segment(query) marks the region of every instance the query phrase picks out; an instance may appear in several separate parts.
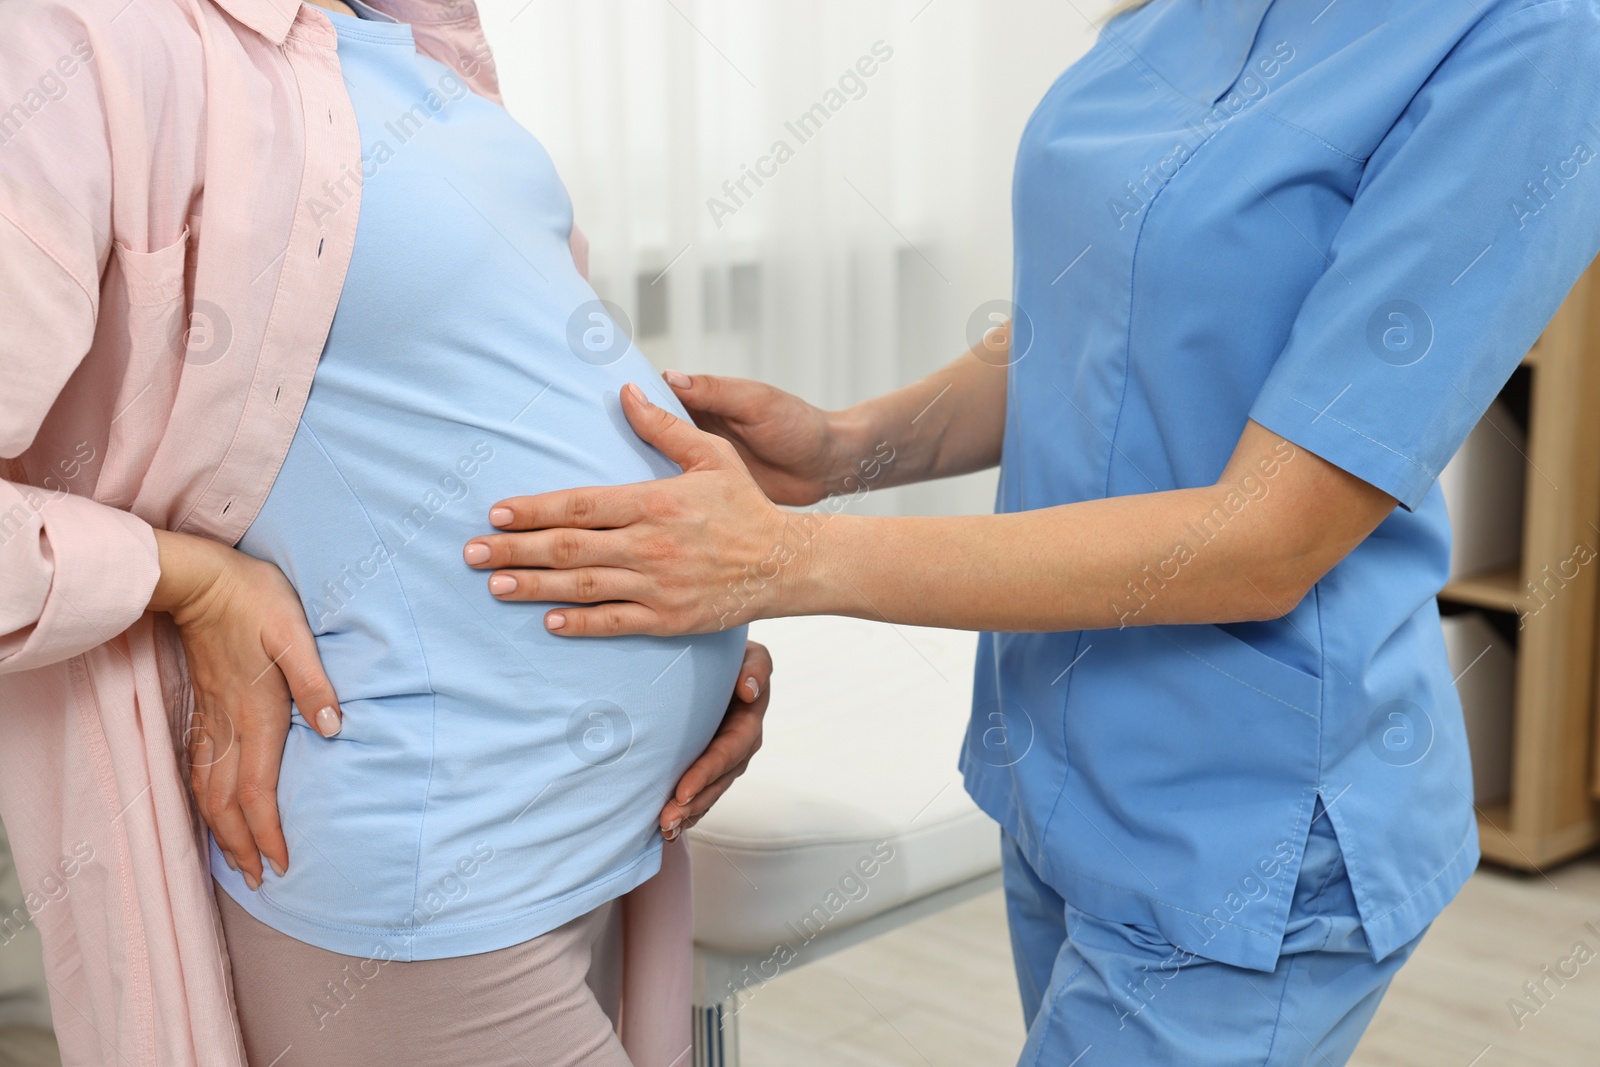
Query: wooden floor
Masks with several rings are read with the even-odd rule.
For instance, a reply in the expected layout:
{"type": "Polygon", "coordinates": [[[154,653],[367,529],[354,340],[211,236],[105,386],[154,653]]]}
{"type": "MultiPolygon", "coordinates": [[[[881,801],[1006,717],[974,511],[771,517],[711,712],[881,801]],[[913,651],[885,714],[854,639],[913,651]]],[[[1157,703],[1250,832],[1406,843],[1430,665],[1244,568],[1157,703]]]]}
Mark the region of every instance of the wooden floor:
{"type": "MultiPolygon", "coordinates": [[[[1436,923],[1411,963],[1400,973],[1353,1061],[1359,1067],[1590,1067],[1600,1066],[1600,938],[1584,924],[1600,929],[1600,860],[1592,857],[1545,875],[1525,876],[1488,868],[1479,872],[1436,923]],[[1507,1001],[1518,996],[1532,1009],[1521,987],[1547,967],[1578,973],[1562,986],[1545,981],[1554,994],[1518,1028],[1507,1001]],[[1570,959],[1579,940],[1595,951],[1586,965],[1570,959]]],[[[1000,895],[996,892],[853,949],[796,970],[754,994],[740,1014],[745,1067],[1011,1067],[1023,1040],[1000,895]]]]}

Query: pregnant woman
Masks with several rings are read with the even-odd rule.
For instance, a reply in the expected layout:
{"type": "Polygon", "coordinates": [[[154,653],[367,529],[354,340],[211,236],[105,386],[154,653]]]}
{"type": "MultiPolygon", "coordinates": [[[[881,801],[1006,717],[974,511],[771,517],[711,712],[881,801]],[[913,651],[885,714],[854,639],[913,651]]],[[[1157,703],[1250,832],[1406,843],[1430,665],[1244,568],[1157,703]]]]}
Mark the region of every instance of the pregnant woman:
{"type": "Polygon", "coordinates": [[[756,746],[770,664],[738,627],[690,639],[631,637],[574,649],[546,631],[540,610],[496,600],[463,558],[463,545],[492,528],[489,504],[512,493],[663,478],[678,468],[625,431],[617,391],[633,382],[677,403],[598,301],[575,260],[570,201],[545,152],[500,106],[476,19],[427,3],[356,10],[332,0],[327,11],[243,0],[222,10],[192,4],[101,11],[29,4],[0,30],[46,73],[0,147],[0,290],[14,319],[3,345],[5,501],[0,794],[25,886],[75,856],[70,892],[40,914],[64,1059],[77,1063],[320,1065],[419,1063],[668,1065],[687,1047],[685,861],[671,841],[724,790],[756,746]],[[192,824],[178,792],[181,742],[209,846],[229,960],[222,964],[192,824]],[[226,999],[230,972],[243,1046],[226,999]]]}
{"type": "Polygon", "coordinates": [[[500,106],[471,94],[448,67],[417,53],[410,27],[356,1],[357,14],[332,11],[340,65],[361,131],[363,184],[355,247],[338,307],[293,443],[263,507],[237,547],[279,566],[300,595],[342,710],[342,728],[330,742],[316,708],[298,708],[285,748],[278,801],[296,863],[263,881],[212,846],[245,1041],[253,1064],[293,1046],[283,1065],[424,1062],[510,1063],[536,1049],[541,1063],[625,1063],[598,1003],[577,983],[613,900],[656,872],[661,844],[655,819],[683,769],[707,746],[733,691],[745,643],[743,628],[690,639],[625,638],[586,648],[560,647],[530,611],[493,599],[462,561],[463,544],[485,528],[486,505],[520,485],[557,487],[658,478],[678,471],[624,428],[617,393],[623,383],[661,381],[601,309],[570,254],[571,205],[547,155],[500,106]],[[438,994],[452,984],[475,1010],[505,1018],[493,1028],[438,994]],[[384,967],[390,961],[449,960],[449,966],[384,967]],[[346,991],[338,985],[351,970],[372,987],[346,991]]]}
{"type": "Polygon", "coordinates": [[[632,424],[686,467],[670,481],[506,500],[506,532],[479,539],[503,597],[592,601],[547,612],[550,630],[568,635],[701,633],[762,616],[836,613],[982,631],[971,729],[961,761],[968,792],[1001,824],[1005,889],[1031,1067],[1102,1064],[1282,1067],[1346,1063],[1391,980],[1479,858],[1465,730],[1434,600],[1449,573],[1449,526],[1437,477],[1600,248],[1599,7],[1560,0],[1496,0],[1467,4],[1308,0],[1153,0],[1109,22],[1096,45],[1051,88],[1023,132],[1014,177],[1014,322],[926,381],[832,414],[758,382],[667,375],[710,437],[635,393],[626,400],[632,424]],[[824,494],[945,476],[1000,464],[998,515],[939,518],[842,515],[807,524],[772,503],[810,504],[824,494]]]}

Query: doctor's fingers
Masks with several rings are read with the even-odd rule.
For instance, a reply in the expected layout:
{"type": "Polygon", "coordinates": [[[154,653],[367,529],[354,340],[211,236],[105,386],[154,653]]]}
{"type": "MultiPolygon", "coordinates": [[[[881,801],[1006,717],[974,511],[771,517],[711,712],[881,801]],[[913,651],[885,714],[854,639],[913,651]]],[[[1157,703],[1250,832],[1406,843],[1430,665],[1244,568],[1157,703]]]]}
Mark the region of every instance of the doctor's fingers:
{"type": "Polygon", "coordinates": [[[611,530],[595,531],[569,528],[483,536],[470,541],[464,548],[463,557],[468,565],[478,569],[503,568],[542,568],[571,569],[583,567],[625,567],[643,557],[648,558],[649,550],[641,545],[641,539],[629,530],[611,530]]]}
{"type": "Polygon", "coordinates": [[[624,526],[639,520],[647,513],[640,496],[654,484],[649,482],[611,487],[590,487],[503,499],[490,507],[489,523],[500,530],[517,531],[566,528],[589,529],[606,529],[624,526]]]}
{"type": "Polygon", "coordinates": [[[498,600],[518,602],[542,602],[566,604],[593,604],[614,601],[639,601],[652,587],[643,577],[633,571],[617,568],[584,567],[575,569],[513,569],[496,571],[489,579],[489,590],[498,600]]]}
{"type": "Polygon", "coordinates": [[[711,429],[701,419],[724,424],[751,423],[771,414],[774,401],[798,399],[774,386],[755,380],[706,374],[689,375],[673,371],[663,376],[679,400],[702,429],[711,429]]]}

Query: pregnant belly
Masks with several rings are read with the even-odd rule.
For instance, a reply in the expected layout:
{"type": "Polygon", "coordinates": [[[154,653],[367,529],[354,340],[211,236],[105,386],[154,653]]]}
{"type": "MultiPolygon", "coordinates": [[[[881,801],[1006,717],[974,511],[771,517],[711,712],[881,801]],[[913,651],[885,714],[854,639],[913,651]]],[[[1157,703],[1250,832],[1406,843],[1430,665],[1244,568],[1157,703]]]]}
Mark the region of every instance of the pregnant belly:
{"type": "MultiPolygon", "coordinates": [[[[381,930],[469,931],[535,919],[554,902],[596,890],[648,860],[658,841],[656,817],[683,770],[705,749],[731,698],[744,646],[744,629],[687,638],[557,639],[541,625],[549,604],[503,603],[486,593],[486,575],[465,567],[460,552],[468,538],[485,532],[488,505],[511,494],[540,490],[550,456],[496,438],[468,464],[476,438],[429,445],[429,456],[443,457],[449,480],[381,477],[364,468],[382,456],[342,456],[305,423],[268,501],[240,547],[279,564],[300,593],[345,717],[341,735],[323,740],[296,708],[280,774],[279,801],[292,857],[287,877],[268,877],[261,899],[307,922],[378,937],[381,930]]],[[[577,485],[591,470],[565,476],[577,485]]]]}
{"type": "Polygon", "coordinates": [[[675,643],[630,639],[603,642],[555,661],[530,653],[550,683],[485,656],[476,680],[451,670],[437,692],[344,702],[346,728],[332,741],[319,737],[298,716],[285,754],[279,797],[296,859],[289,877],[269,886],[342,923],[381,927],[403,922],[429,888],[476,854],[497,857],[468,895],[451,905],[451,923],[487,921],[532,909],[613,875],[654,847],[658,812],[682,772],[707,745],[727,707],[742,654],[743,634],[727,633],[675,643]]]}
{"type": "MultiPolygon", "coordinates": [[[[409,924],[434,930],[511,921],[624,874],[656,846],[658,813],[682,772],[707,746],[730,700],[743,653],[742,631],[685,639],[622,638],[582,643],[527,636],[520,647],[488,641],[476,655],[427,663],[436,680],[431,692],[342,700],[345,726],[336,739],[323,739],[296,713],[284,759],[278,795],[293,858],[287,878],[269,880],[265,891],[277,904],[333,924],[396,930],[409,924]],[[476,867],[473,879],[461,880],[462,867],[476,867]]],[[[344,670],[339,655],[325,655],[336,690],[344,670]]]]}

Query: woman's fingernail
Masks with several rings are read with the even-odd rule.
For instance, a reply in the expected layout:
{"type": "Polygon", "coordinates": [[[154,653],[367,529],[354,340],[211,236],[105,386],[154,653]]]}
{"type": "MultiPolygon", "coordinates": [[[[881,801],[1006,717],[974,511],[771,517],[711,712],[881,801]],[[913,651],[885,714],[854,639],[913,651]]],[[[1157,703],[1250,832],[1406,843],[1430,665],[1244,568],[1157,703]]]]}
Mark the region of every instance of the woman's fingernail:
{"type": "Polygon", "coordinates": [[[287,868],[279,863],[276,859],[269,857],[268,862],[270,866],[276,875],[281,878],[285,876],[287,872],[287,868]]]}
{"type": "Polygon", "coordinates": [[[260,879],[248,871],[241,871],[243,877],[249,889],[253,891],[259,891],[262,883],[260,879]]]}
{"type": "Polygon", "coordinates": [[[331,737],[340,733],[342,729],[342,720],[333,706],[325,706],[317,711],[315,715],[315,722],[317,730],[325,737],[331,737]]]}
{"type": "Polygon", "coordinates": [[[761,690],[758,682],[754,677],[746,678],[746,685],[750,693],[750,700],[753,701],[759,698],[761,690]]]}
{"type": "Polygon", "coordinates": [[[505,595],[515,592],[517,588],[517,580],[508,575],[498,574],[490,579],[488,586],[491,593],[498,596],[505,595]]]}
{"type": "Polygon", "coordinates": [[[488,562],[491,554],[489,547],[485,544],[475,542],[467,545],[464,550],[464,560],[469,565],[480,565],[488,562]]]}
{"type": "Polygon", "coordinates": [[[504,507],[494,507],[489,514],[489,520],[492,525],[498,527],[509,526],[515,517],[512,509],[504,507]]]}
{"type": "Polygon", "coordinates": [[[546,616],[546,621],[547,629],[554,631],[562,629],[565,626],[566,618],[564,614],[560,612],[552,612],[546,616]]]}
{"type": "Polygon", "coordinates": [[[227,864],[231,870],[238,872],[239,868],[237,863],[231,852],[224,850],[222,853],[227,864]]]}
{"type": "Polygon", "coordinates": [[[625,388],[636,402],[643,404],[649,403],[642,389],[636,384],[630,382],[625,388]]]}
{"type": "Polygon", "coordinates": [[[686,389],[692,387],[692,381],[689,376],[675,370],[666,370],[663,375],[664,379],[675,388],[686,389]]]}

